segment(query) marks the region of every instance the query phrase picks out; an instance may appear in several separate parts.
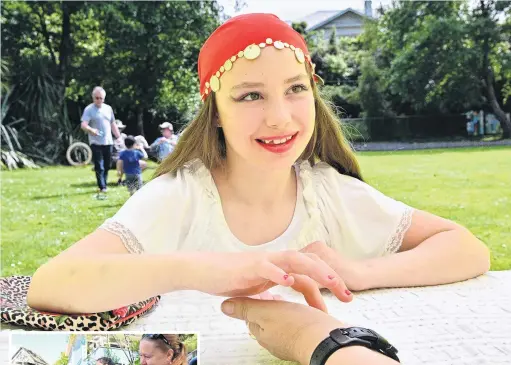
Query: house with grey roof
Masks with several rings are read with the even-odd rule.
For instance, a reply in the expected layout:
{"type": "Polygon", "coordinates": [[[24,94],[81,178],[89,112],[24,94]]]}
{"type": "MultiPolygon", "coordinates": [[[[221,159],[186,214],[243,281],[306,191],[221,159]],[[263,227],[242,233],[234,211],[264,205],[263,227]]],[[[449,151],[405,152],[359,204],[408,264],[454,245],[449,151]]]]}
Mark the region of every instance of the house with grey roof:
{"type": "Polygon", "coordinates": [[[49,365],[47,362],[34,352],[21,346],[11,359],[11,365],[49,365]]]}
{"type": "Polygon", "coordinates": [[[324,35],[325,39],[329,39],[334,27],[337,37],[355,37],[363,32],[364,19],[373,18],[372,1],[366,0],[364,11],[357,10],[352,8],[348,8],[343,10],[319,11],[315,12],[295,21],[296,22],[304,22],[307,24],[306,31],[324,31],[324,35]]]}

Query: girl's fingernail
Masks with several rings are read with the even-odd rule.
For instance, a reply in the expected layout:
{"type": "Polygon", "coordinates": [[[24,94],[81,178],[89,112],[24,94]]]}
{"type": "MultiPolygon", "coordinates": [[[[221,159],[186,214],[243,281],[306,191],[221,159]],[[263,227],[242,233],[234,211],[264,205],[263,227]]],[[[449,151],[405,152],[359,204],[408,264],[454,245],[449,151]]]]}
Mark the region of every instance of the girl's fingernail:
{"type": "Polygon", "coordinates": [[[285,279],[283,280],[287,280],[289,276],[287,273],[286,276],[285,274],[283,278],[285,279]]]}
{"type": "Polygon", "coordinates": [[[328,274],[328,279],[332,280],[333,278],[334,280],[335,276],[329,275],[328,274]]]}
{"type": "Polygon", "coordinates": [[[350,290],[346,289],[345,292],[346,295],[350,296],[352,293],[351,294],[350,290]]]}

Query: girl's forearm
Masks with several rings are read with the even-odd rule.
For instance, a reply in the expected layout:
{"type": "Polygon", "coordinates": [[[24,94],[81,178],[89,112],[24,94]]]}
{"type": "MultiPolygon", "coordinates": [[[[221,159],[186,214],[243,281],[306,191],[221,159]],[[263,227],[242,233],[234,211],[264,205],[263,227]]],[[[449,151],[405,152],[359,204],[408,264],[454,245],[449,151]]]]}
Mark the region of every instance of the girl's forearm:
{"type": "Polygon", "coordinates": [[[178,290],[185,290],[192,275],[193,262],[192,258],[185,254],[157,255],[143,254],[139,255],[131,254],[102,254],[81,256],[67,255],[53,259],[39,268],[34,275],[28,294],[27,301],[30,306],[38,310],[68,314],[102,312],[122,307],[161,294],[178,290]]]}
{"type": "Polygon", "coordinates": [[[472,278],[482,274],[489,270],[490,262],[488,248],[467,230],[463,229],[457,229],[439,233],[427,239],[413,249],[384,257],[362,261],[360,270],[364,289],[391,287],[405,287],[446,284],[472,278]]]}

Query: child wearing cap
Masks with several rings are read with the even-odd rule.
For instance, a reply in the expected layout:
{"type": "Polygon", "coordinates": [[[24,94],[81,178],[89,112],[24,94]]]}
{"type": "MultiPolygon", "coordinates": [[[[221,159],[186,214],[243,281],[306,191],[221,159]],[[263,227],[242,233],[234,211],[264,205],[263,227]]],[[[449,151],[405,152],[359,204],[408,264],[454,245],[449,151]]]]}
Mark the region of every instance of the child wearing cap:
{"type": "Polygon", "coordinates": [[[150,148],[151,152],[156,153],[157,160],[160,162],[164,160],[174,149],[177,143],[177,138],[173,132],[173,126],[170,122],[165,122],[159,125],[162,136],[158,138],[151,144],[150,148]]]}

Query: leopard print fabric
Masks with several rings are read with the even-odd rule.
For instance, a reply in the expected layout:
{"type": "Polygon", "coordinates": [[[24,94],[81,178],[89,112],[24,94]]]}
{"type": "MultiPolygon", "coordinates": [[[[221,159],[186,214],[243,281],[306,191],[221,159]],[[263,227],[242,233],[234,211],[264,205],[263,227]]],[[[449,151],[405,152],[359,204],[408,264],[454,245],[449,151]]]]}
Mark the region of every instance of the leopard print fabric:
{"type": "Polygon", "coordinates": [[[101,331],[114,330],[132,323],[141,316],[150,312],[160,300],[159,296],[148,299],[144,301],[111,311],[92,314],[76,315],[68,315],[42,312],[29,307],[26,302],[27,293],[31,280],[31,276],[13,276],[0,279],[0,303],[1,311],[0,322],[13,325],[31,327],[39,330],[56,331],[101,331]]]}

